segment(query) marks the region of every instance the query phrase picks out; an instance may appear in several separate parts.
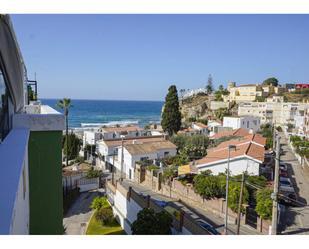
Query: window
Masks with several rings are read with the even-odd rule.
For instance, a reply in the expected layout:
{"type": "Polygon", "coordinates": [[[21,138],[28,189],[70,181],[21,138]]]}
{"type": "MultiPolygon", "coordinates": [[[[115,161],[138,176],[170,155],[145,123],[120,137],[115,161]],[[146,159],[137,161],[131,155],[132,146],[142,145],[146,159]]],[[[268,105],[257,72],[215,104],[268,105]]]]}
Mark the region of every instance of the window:
{"type": "Polygon", "coordinates": [[[169,152],[164,152],[164,157],[167,157],[169,154],[169,152]]]}
{"type": "Polygon", "coordinates": [[[8,133],[9,131],[9,122],[8,103],[8,91],[6,87],[4,75],[0,64],[0,142],[3,140],[8,133]]]}

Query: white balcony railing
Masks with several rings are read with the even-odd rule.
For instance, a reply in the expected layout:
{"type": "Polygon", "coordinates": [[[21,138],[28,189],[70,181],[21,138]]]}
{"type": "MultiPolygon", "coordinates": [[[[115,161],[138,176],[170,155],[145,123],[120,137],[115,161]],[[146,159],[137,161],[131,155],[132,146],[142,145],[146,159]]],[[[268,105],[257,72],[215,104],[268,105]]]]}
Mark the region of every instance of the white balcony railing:
{"type": "Polygon", "coordinates": [[[0,171],[1,169],[0,179],[0,234],[29,234],[29,194],[28,171],[28,149],[29,129],[12,129],[0,146],[0,171]]]}

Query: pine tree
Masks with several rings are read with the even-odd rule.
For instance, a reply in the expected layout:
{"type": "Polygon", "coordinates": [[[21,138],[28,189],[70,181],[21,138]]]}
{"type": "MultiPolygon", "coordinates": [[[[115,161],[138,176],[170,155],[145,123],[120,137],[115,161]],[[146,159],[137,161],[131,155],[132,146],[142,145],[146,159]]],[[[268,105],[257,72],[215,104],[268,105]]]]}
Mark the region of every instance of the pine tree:
{"type": "Polygon", "coordinates": [[[213,80],[211,74],[209,74],[209,75],[206,87],[207,94],[211,94],[213,91],[213,80]]]}
{"type": "Polygon", "coordinates": [[[168,133],[170,136],[179,131],[181,126],[181,114],[179,110],[179,102],[178,98],[177,89],[175,85],[173,85],[169,87],[168,92],[165,99],[165,104],[163,109],[162,118],[161,124],[164,131],[168,133]]]}

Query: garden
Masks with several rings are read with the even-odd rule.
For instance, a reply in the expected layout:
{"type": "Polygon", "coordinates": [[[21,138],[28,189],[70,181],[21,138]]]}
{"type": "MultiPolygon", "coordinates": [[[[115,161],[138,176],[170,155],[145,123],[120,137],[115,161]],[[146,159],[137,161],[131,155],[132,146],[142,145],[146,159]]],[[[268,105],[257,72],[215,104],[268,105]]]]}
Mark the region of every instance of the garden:
{"type": "Polygon", "coordinates": [[[114,216],[112,208],[108,202],[106,197],[96,197],[92,202],[90,208],[94,210],[94,214],[92,216],[87,228],[86,234],[89,235],[123,235],[127,234],[125,232],[119,224],[117,220],[114,216]]]}

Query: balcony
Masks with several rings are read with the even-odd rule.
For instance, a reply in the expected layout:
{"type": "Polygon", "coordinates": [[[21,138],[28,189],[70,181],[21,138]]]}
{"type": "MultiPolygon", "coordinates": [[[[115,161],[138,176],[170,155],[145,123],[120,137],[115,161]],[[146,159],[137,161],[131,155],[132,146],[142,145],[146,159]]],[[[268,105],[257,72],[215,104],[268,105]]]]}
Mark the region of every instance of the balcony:
{"type": "Polygon", "coordinates": [[[26,106],[22,112],[14,114],[12,118],[12,129],[4,140],[0,145],[0,167],[1,171],[0,182],[0,234],[62,234],[62,184],[61,165],[62,155],[61,150],[62,132],[65,128],[65,116],[48,106],[38,104],[26,106]],[[45,213],[50,213],[46,218],[45,213]],[[45,217],[43,221],[41,217],[45,217]]]}

